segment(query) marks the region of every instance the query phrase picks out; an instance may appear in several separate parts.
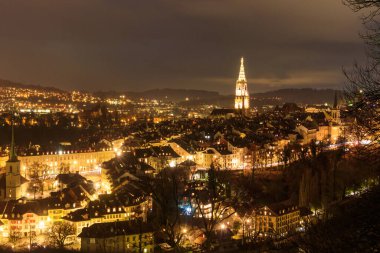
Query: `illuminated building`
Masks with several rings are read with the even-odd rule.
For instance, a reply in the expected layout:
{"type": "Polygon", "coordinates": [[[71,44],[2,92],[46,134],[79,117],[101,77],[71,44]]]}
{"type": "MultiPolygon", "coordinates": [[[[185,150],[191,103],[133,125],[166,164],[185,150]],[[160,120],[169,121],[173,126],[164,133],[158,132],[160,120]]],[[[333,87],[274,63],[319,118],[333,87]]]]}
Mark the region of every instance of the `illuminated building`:
{"type": "Polygon", "coordinates": [[[300,225],[300,211],[298,207],[292,206],[286,206],[279,204],[271,206],[265,206],[257,210],[255,216],[255,232],[259,234],[259,236],[285,236],[288,232],[296,230],[300,225]]]}
{"type": "Polygon", "coordinates": [[[339,124],[341,123],[340,116],[340,109],[338,105],[338,101],[337,92],[335,92],[334,103],[333,108],[331,110],[331,114],[332,118],[335,123],[339,124]]]}
{"type": "Polygon", "coordinates": [[[241,64],[240,69],[239,76],[236,83],[235,103],[235,109],[239,109],[244,110],[249,109],[249,95],[247,87],[247,82],[245,74],[244,65],[244,60],[245,59],[241,58],[241,64]]]}
{"type": "Polygon", "coordinates": [[[218,109],[213,109],[213,110],[210,115],[211,118],[222,118],[227,119],[235,117],[237,114],[236,115],[236,110],[232,109],[228,109],[222,108],[223,109],[216,108],[218,109]]]}
{"type": "Polygon", "coordinates": [[[134,154],[139,161],[147,164],[152,167],[156,170],[159,171],[168,166],[170,167],[174,167],[178,164],[186,160],[176,153],[170,145],[163,146],[152,146],[148,148],[139,149],[135,149],[134,154]]]}
{"type": "Polygon", "coordinates": [[[0,175],[1,188],[0,193],[0,200],[16,200],[22,197],[25,192],[25,189],[27,180],[21,176],[20,172],[21,164],[16,154],[15,147],[14,134],[14,130],[12,125],[12,137],[9,158],[5,163],[5,173],[0,175]]]}
{"type": "Polygon", "coordinates": [[[84,207],[69,213],[64,217],[62,219],[72,224],[75,229],[75,236],[81,233],[83,228],[96,223],[113,222],[127,220],[134,220],[140,217],[143,221],[147,221],[148,210],[151,208],[150,203],[151,202],[150,197],[145,195],[142,191],[130,183],[112,194],[100,194],[97,199],[91,201],[84,207]]]}
{"type": "Polygon", "coordinates": [[[112,253],[133,252],[139,252],[150,253],[154,252],[154,245],[153,228],[148,224],[135,221],[116,221],[118,222],[100,223],[94,224],[89,227],[84,228],[82,232],[79,236],[81,239],[81,252],[108,252],[112,253]]]}
{"type": "Polygon", "coordinates": [[[28,200],[25,198],[21,198],[17,200],[0,201],[0,211],[2,214],[0,217],[0,221],[3,225],[1,231],[0,238],[19,238],[38,235],[44,233],[50,229],[52,225],[56,222],[62,221],[62,216],[80,207],[73,198],[73,195],[62,198],[50,197],[49,198],[34,200],[28,200]]]}
{"type": "Polygon", "coordinates": [[[184,142],[179,139],[175,139],[170,141],[169,143],[170,147],[179,155],[184,159],[187,160],[194,161],[196,152],[195,151],[191,146],[184,142]]]}
{"type": "Polygon", "coordinates": [[[312,124],[312,120],[304,122],[304,124],[301,124],[297,126],[296,125],[295,132],[302,136],[301,143],[302,144],[307,144],[313,141],[317,140],[318,126],[312,124]]]}
{"type": "MultiPolygon", "coordinates": [[[[21,175],[28,176],[26,172],[30,166],[31,167],[35,163],[49,166],[48,174],[53,175],[57,175],[61,166],[66,165],[68,166],[71,172],[90,172],[99,169],[98,167],[100,164],[113,158],[116,156],[115,151],[111,149],[107,149],[96,151],[97,150],[65,151],[61,151],[49,152],[41,153],[37,155],[31,155],[19,156],[18,158],[22,164],[21,169],[21,175]]],[[[6,157],[0,157],[0,166],[4,166],[6,162],[6,157]]]]}
{"type": "Polygon", "coordinates": [[[194,162],[200,167],[203,168],[209,168],[213,162],[218,166],[219,169],[224,170],[228,169],[233,170],[243,169],[249,162],[247,157],[248,156],[240,153],[245,151],[245,149],[242,151],[238,148],[231,150],[228,149],[227,145],[215,145],[204,150],[196,153],[194,162]],[[247,161],[244,159],[247,158],[247,161]]]}
{"type": "Polygon", "coordinates": [[[29,202],[25,204],[24,202],[20,201],[21,203],[14,201],[9,201],[7,206],[3,207],[1,204],[0,207],[4,212],[4,216],[1,221],[5,224],[5,227],[2,236],[7,237],[19,238],[33,236],[43,233],[45,229],[45,225],[47,222],[48,218],[46,210],[38,210],[39,206],[36,202],[34,203],[29,202]]]}

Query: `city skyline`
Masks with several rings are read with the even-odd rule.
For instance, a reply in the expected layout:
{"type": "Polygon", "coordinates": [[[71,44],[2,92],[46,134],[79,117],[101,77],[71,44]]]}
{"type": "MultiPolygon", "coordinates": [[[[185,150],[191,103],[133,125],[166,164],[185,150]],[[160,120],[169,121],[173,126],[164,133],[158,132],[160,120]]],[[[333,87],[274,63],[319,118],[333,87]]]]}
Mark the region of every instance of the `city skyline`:
{"type": "Polygon", "coordinates": [[[257,0],[138,0],[71,0],[59,1],[37,0],[0,0],[0,251],[7,253],[19,252],[40,253],[93,253],[288,252],[378,252],[380,248],[380,202],[380,18],[380,0],[261,1],[257,0]]]}
{"type": "Polygon", "coordinates": [[[171,1],[158,1],[154,3],[138,3],[127,1],[106,2],[96,1],[89,4],[85,1],[67,1],[51,5],[45,1],[35,1],[12,3],[1,2],[1,23],[8,25],[0,27],[1,41],[0,78],[23,83],[55,87],[67,90],[80,89],[91,91],[107,90],[126,91],[139,91],[157,88],[190,88],[212,90],[227,94],[234,93],[235,74],[238,68],[236,62],[242,55],[251,63],[247,69],[248,83],[258,92],[283,88],[342,88],[345,80],[341,67],[350,68],[355,60],[362,61],[365,51],[358,34],[361,27],[360,14],[355,15],[339,1],[321,1],[317,3],[300,3],[291,10],[286,2],[277,3],[241,0],[237,2],[219,1],[217,9],[213,1],[182,3],[171,1]],[[354,29],[344,29],[348,26],[354,29]]]}

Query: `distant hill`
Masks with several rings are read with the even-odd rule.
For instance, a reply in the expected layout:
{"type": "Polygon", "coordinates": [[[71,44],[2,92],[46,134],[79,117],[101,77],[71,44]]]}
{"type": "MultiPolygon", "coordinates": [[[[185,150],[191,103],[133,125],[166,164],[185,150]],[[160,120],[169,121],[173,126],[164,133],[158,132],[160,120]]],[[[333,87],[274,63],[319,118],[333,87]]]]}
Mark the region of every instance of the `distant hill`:
{"type": "MultiPolygon", "coordinates": [[[[165,88],[161,89],[155,89],[139,92],[128,91],[130,92],[106,91],[94,92],[93,94],[102,98],[113,97],[118,97],[122,94],[131,99],[138,99],[142,98],[163,100],[175,102],[179,102],[183,105],[192,106],[206,104],[212,104],[224,107],[229,107],[233,104],[234,96],[232,95],[222,95],[216,91],[212,91],[189,89],[174,89],[165,88]]],[[[252,102],[255,106],[268,105],[281,105],[285,103],[310,104],[319,104],[328,103],[332,104],[334,99],[335,90],[331,89],[322,89],[302,88],[300,89],[282,89],[271,91],[251,94],[252,102]]],[[[57,88],[37,85],[27,85],[6,80],[0,79],[0,87],[6,87],[25,88],[49,91],[62,92],[62,93],[67,92],[57,88]]],[[[339,96],[342,96],[342,91],[338,91],[339,96]]]]}
{"type": "MultiPolygon", "coordinates": [[[[334,100],[335,92],[337,90],[329,89],[319,89],[303,88],[301,89],[282,89],[260,93],[250,94],[252,100],[251,102],[254,106],[273,105],[281,105],[285,103],[308,104],[320,104],[327,103],[332,104],[334,100]]],[[[183,105],[192,106],[203,104],[214,104],[223,107],[231,107],[234,102],[234,95],[220,95],[215,98],[208,98],[201,100],[192,100],[180,103],[183,105]]],[[[342,96],[342,91],[337,91],[339,96],[342,96]]]]}
{"type": "Polygon", "coordinates": [[[31,89],[49,91],[62,92],[66,92],[62,90],[54,87],[49,87],[37,85],[28,84],[24,84],[7,80],[1,79],[0,80],[0,87],[10,87],[27,89],[31,89]]]}
{"type": "Polygon", "coordinates": [[[140,99],[138,98],[153,99],[164,100],[176,102],[185,101],[186,99],[193,100],[218,99],[221,95],[217,92],[213,91],[198,90],[188,89],[173,89],[165,88],[163,89],[153,89],[145,91],[139,92],[116,92],[112,91],[108,92],[95,92],[94,95],[101,97],[113,97],[118,96],[122,94],[131,99],[140,99]]]}
{"type": "MultiPolygon", "coordinates": [[[[117,92],[113,91],[107,92],[95,92],[94,95],[102,97],[117,97],[122,94],[131,99],[137,99],[141,98],[150,99],[166,100],[168,101],[179,102],[183,105],[194,106],[204,104],[214,104],[223,107],[229,107],[233,103],[234,95],[222,95],[214,91],[183,89],[171,89],[167,88],[165,89],[154,89],[141,92],[117,92]],[[186,100],[187,97],[189,101],[186,100]]],[[[255,100],[252,102],[259,106],[267,104],[280,105],[287,102],[301,104],[314,104],[333,103],[335,92],[333,89],[321,89],[303,88],[301,89],[282,89],[260,93],[251,94],[251,98],[255,100]]]]}
{"type": "MultiPolygon", "coordinates": [[[[289,102],[303,104],[319,104],[328,103],[332,104],[333,103],[336,90],[332,89],[321,89],[304,88],[300,89],[283,89],[272,91],[261,93],[252,94],[253,97],[258,99],[279,98],[281,102],[286,103],[284,102],[289,102]]],[[[338,90],[338,94],[341,98],[343,92],[338,90]]]]}

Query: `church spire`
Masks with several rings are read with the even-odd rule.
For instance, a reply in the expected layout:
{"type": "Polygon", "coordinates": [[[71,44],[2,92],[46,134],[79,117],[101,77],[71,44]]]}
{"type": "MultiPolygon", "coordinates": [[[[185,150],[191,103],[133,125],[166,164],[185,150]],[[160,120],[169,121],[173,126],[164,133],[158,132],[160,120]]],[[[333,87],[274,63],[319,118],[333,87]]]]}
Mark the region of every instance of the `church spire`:
{"type": "Polygon", "coordinates": [[[335,91],[334,102],[333,108],[336,109],[337,109],[338,105],[338,98],[337,91],[335,91]]]}
{"type": "Polygon", "coordinates": [[[242,56],[241,61],[241,62],[239,74],[238,81],[246,81],[245,71],[244,64],[244,59],[242,56]]]}
{"type": "Polygon", "coordinates": [[[11,143],[9,157],[9,161],[12,162],[18,161],[17,156],[15,149],[15,145],[14,132],[14,125],[12,121],[12,132],[11,143]]]}
{"type": "Polygon", "coordinates": [[[244,62],[244,58],[242,56],[241,61],[239,75],[238,79],[236,83],[235,102],[235,109],[249,109],[249,95],[247,87],[247,82],[245,74],[244,62]]]}

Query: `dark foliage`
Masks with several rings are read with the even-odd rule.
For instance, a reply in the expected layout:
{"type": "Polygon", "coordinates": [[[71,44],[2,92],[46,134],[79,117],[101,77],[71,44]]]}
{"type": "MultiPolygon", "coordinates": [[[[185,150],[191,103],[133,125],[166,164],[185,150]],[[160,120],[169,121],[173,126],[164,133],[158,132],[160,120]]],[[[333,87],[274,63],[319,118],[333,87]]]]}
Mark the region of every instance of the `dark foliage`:
{"type": "Polygon", "coordinates": [[[345,252],[378,252],[380,248],[380,217],[378,214],[380,211],[380,188],[378,187],[360,197],[348,200],[336,206],[333,211],[334,217],[330,219],[308,228],[307,232],[299,238],[299,247],[308,253],[321,252],[332,252],[336,253],[345,252]]]}
{"type": "MultiPolygon", "coordinates": [[[[365,12],[362,18],[366,31],[361,37],[367,46],[367,54],[368,56],[367,63],[362,65],[355,64],[351,71],[344,71],[348,81],[345,90],[345,97],[350,106],[350,113],[355,119],[356,130],[362,133],[365,139],[372,139],[376,144],[380,139],[380,71],[380,24],[379,20],[380,4],[380,0],[345,0],[345,3],[353,10],[357,12],[360,11],[365,12]]],[[[375,152],[379,152],[378,144],[375,149],[369,150],[375,152]]]]}
{"type": "MultiPolygon", "coordinates": [[[[16,252],[23,253],[60,253],[77,253],[80,251],[66,249],[48,248],[50,247],[45,248],[41,247],[37,247],[29,251],[29,250],[22,251],[18,251],[16,252]]],[[[0,252],[8,253],[9,252],[15,252],[10,248],[0,248],[0,252]]]]}

